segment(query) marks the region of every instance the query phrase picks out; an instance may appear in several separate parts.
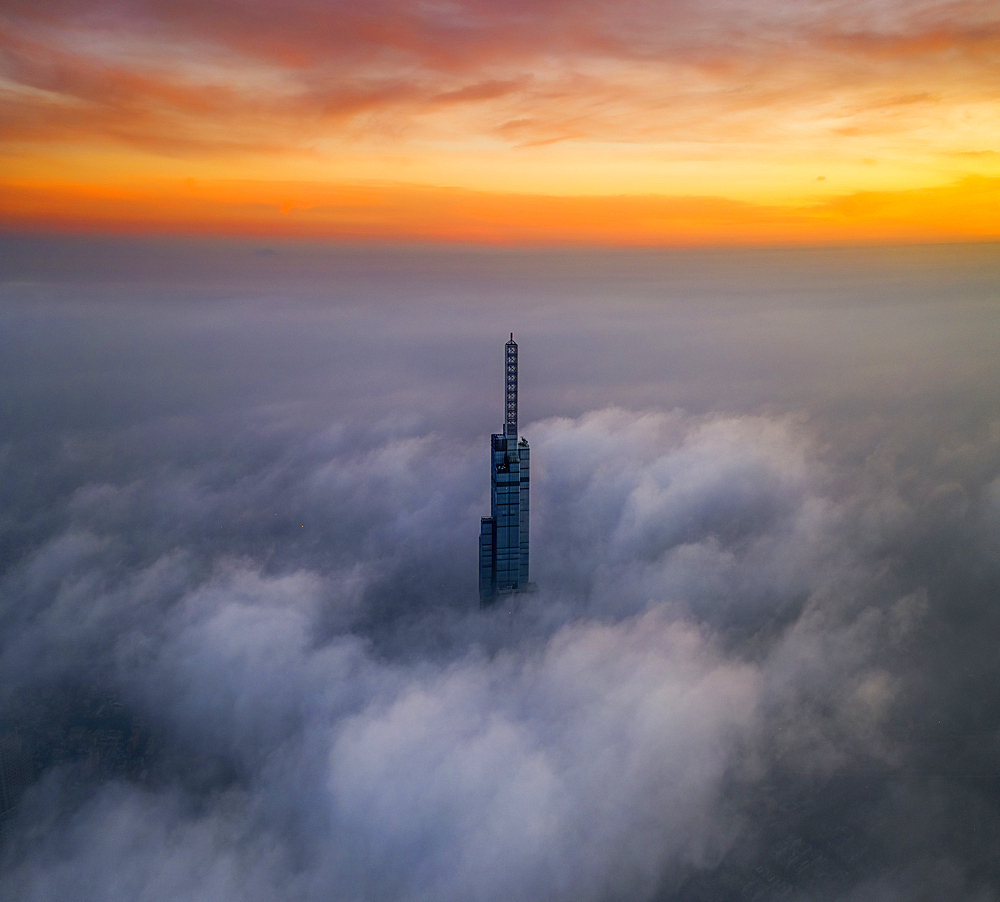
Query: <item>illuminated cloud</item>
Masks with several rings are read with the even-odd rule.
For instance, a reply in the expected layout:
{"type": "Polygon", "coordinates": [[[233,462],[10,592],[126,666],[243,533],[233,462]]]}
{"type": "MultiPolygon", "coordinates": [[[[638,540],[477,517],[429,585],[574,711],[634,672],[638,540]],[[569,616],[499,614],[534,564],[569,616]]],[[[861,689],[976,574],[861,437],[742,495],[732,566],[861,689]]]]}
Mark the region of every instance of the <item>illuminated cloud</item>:
{"type": "MultiPolygon", "coordinates": [[[[824,199],[867,192],[939,188],[971,176],[997,176],[997,159],[972,155],[995,144],[1000,116],[1000,84],[990,64],[1000,50],[1000,16],[990,2],[800,4],[708,2],[486,2],[268,3],[228,0],[222,3],[8,4],[2,22],[0,149],[12,181],[83,187],[112,184],[123,177],[210,178],[221,173],[246,181],[394,184],[512,194],[712,196],[786,209],[810,204],[822,174],[824,199]]],[[[421,235],[401,221],[394,232],[423,238],[454,233],[453,224],[440,220],[421,235]]],[[[615,221],[605,237],[648,231],[640,219],[615,221]]],[[[932,212],[917,210],[912,235],[938,233],[932,212]]],[[[169,194],[150,194],[164,209],[164,228],[174,221],[169,194]]],[[[68,214],[66,225],[88,218],[81,208],[68,214]]],[[[719,237],[727,233],[725,215],[714,219],[719,237]]],[[[522,220],[524,240],[535,240],[529,221],[522,220]]],[[[5,212],[10,227],[26,224],[5,212]]]]}

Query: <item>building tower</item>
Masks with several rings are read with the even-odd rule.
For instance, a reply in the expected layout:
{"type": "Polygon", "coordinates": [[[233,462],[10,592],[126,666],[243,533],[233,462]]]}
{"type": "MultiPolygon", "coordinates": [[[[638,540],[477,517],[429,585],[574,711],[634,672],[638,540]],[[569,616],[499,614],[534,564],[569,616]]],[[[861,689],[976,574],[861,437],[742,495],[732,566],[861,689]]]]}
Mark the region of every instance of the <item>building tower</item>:
{"type": "Polygon", "coordinates": [[[512,336],[505,346],[505,421],[503,433],[491,435],[491,516],[481,519],[479,577],[481,605],[488,605],[500,596],[524,591],[528,588],[529,534],[529,472],[530,452],[528,442],[517,435],[518,375],[518,347],[512,336]]]}

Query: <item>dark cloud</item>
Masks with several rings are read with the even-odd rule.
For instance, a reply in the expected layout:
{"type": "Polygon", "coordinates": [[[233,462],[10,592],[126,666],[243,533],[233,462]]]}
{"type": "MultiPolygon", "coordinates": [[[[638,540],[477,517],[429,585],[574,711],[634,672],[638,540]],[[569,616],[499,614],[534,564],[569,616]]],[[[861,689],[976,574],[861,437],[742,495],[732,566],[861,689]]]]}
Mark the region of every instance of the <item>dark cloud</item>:
{"type": "Polygon", "coordinates": [[[1000,442],[995,355],[996,246],[778,252],[572,253],[328,249],[283,245],[264,257],[254,245],[5,240],[1,393],[10,427],[2,452],[0,726],[5,761],[30,761],[30,779],[5,792],[0,886],[9,899],[746,899],[995,899],[997,891],[996,672],[1000,442]],[[522,428],[533,446],[532,565],[539,592],[484,612],[476,600],[476,519],[488,509],[485,441],[500,412],[501,341],[511,327],[522,344],[522,428]]]}

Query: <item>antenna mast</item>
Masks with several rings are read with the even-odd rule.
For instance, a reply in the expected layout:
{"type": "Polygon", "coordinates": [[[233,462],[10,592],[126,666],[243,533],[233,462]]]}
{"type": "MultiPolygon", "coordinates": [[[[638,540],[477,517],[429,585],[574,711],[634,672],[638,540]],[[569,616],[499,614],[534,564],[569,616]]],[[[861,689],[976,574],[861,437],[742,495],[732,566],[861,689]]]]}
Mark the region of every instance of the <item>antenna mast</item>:
{"type": "Polygon", "coordinates": [[[505,346],[506,392],[506,411],[504,432],[506,436],[517,436],[518,432],[517,422],[518,414],[517,386],[518,382],[518,347],[513,338],[513,332],[511,338],[505,346]]]}

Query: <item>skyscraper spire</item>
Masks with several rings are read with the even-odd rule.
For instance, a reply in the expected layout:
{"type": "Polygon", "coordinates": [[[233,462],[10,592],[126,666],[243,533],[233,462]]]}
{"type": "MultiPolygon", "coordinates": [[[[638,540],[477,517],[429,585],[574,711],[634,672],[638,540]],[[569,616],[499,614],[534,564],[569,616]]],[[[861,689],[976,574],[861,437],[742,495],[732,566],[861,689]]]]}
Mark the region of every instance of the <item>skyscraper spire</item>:
{"type": "Polygon", "coordinates": [[[505,422],[503,432],[491,436],[491,516],[481,519],[479,580],[481,603],[487,606],[499,596],[524,591],[528,588],[529,488],[529,446],[525,439],[518,440],[518,348],[512,334],[505,348],[505,422]]]}
{"type": "Polygon", "coordinates": [[[511,338],[505,346],[506,380],[506,406],[504,435],[517,437],[518,401],[518,347],[513,338],[513,332],[511,338]]]}

